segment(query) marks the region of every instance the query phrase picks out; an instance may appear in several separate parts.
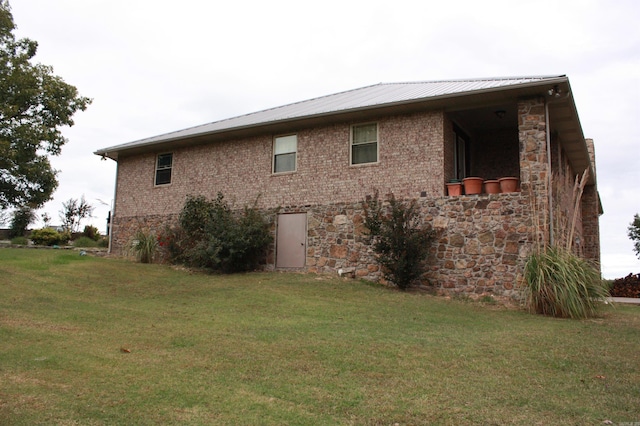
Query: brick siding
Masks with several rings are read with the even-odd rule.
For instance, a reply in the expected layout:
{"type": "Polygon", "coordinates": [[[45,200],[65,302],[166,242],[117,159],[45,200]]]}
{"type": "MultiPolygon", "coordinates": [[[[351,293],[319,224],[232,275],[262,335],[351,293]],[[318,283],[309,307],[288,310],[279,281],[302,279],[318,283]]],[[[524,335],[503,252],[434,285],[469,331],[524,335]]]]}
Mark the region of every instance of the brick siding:
{"type": "Polygon", "coordinates": [[[153,187],[156,153],[120,158],[118,162],[118,177],[115,215],[121,218],[134,216],[175,214],[180,210],[188,193],[213,198],[220,192],[236,205],[253,204],[256,200],[259,208],[270,208],[289,205],[316,205],[332,203],[336,201],[351,202],[360,200],[376,187],[382,194],[392,192],[399,198],[416,198],[424,191],[431,197],[444,195],[444,167],[443,112],[434,112],[379,119],[379,163],[351,166],[349,162],[350,138],[350,123],[310,129],[292,129],[298,136],[297,171],[292,173],[271,174],[273,135],[173,150],[172,181],[170,185],[153,187]]]}

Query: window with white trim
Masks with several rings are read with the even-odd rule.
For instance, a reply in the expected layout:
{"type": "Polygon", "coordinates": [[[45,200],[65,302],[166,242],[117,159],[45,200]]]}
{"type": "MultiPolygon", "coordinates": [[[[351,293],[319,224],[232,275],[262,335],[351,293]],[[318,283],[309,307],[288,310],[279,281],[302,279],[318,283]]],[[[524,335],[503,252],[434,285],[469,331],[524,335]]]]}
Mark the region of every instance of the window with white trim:
{"type": "Polygon", "coordinates": [[[351,165],[370,163],[374,163],[378,161],[378,128],[377,123],[369,123],[367,124],[353,125],[351,129],[351,165]]]}
{"type": "Polygon", "coordinates": [[[155,175],[155,185],[165,185],[171,183],[172,169],[172,153],[166,153],[164,154],[159,154],[157,157],[155,175]]]}
{"type": "Polygon", "coordinates": [[[297,135],[292,135],[274,137],[274,146],[273,169],[273,173],[291,172],[296,170],[297,140],[297,135]]]}

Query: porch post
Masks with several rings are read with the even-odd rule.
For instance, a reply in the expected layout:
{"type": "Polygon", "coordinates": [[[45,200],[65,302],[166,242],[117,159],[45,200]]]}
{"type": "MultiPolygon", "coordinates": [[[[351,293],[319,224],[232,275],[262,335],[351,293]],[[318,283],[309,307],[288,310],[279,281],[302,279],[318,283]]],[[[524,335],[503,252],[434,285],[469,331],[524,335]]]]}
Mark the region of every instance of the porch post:
{"type": "Polygon", "coordinates": [[[518,121],[521,189],[529,199],[532,222],[532,235],[534,244],[547,245],[550,241],[549,225],[550,221],[549,208],[549,196],[551,189],[548,184],[549,172],[549,154],[547,150],[547,130],[545,112],[545,99],[541,98],[523,99],[518,102],[518,121]]]}

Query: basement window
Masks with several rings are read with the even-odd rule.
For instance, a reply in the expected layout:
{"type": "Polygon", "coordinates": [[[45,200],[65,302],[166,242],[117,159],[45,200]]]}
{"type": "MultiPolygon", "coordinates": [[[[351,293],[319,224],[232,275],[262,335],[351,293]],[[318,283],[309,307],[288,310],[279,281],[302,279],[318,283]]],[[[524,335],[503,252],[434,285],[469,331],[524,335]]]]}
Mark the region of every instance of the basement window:
{"type": "Polygon", "coordinates": [[[155,186],[169,184],[171,183],[172,167],[172,153],[167,153],[163,154],[159,154],[157,157],[155,175],[155,186]]]}

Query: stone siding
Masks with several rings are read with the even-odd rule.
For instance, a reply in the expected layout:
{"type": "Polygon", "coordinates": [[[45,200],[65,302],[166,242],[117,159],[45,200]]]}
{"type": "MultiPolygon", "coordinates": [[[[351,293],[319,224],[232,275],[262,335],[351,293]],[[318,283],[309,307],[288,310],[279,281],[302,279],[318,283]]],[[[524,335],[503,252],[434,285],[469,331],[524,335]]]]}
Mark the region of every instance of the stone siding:
{"type": "Polygon", "coordinates": [[[528,199],[531,200],[530,211],[533,223],[536,228],[536,240],[541,245],[549,244],[550,238],[549,225],[550,221],[549,210],[549,197],[550,191],[548,178],[550,174],[547,149],[546,130],[545,99],[541,98],[535,98],[519,101],[518,106],[519,154],[520,160],[520,186],[522,191],[528,195],[528,199]]]}
{"type": "MultiPolygon", "coordinates": [[[[452,197],[444,197],[428,200],[419,200],[423,221],[437,231],[437,237],[433,244],[428,262],[429,268],[423,279],[423,284],[444,292],[491,293],[512,296],[518,294],[524,262],[532,248],[532,231],[529,213],[529,201],[520,193],[452,197]]],[[[307,265],[308,271],[334,273],[339,269],[352,270],[355,277],[376,281],[380,280],[382,275],[369,241],[364,223],[364,213],[360,204],[323,206],[309,209],[308,230],[307,265]]]]}
{"type": "MultiPolygon", "coordinates": [[[[532,248],[531,223],[528,207],[530,203],[522,193],[513,193],[422,199],[418,201],[424,223],[438,231],[428,261],[428,270],[423,279],[423,284],[443,292],[486,293],[513,296],[517,295],[522,279],[521,271],[525,260],[532,248]]],[[[364,214],[362,202],[345,204],[341,203],[318,206],[292,206],[269,212],[271,222],[276,223],[275,217],[276,213],[307,213],[307,236],[306,271],[335,274],[340,269],[348,271],[352,276],[372,281],[381,281],[382,274],[372,249],[364,223],[364,214]]],[[[158,233],[176,220],[176,216],[150,216],[142,220],[136,218],[120,219],[115,225],[121,235],[126,234],[132,235],[140,228],[158,233]]],[[[274,247],[266,258],[266,269],[275,269],[274,247]]]]}

